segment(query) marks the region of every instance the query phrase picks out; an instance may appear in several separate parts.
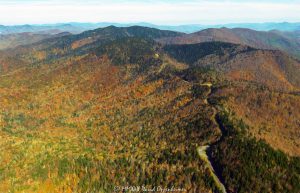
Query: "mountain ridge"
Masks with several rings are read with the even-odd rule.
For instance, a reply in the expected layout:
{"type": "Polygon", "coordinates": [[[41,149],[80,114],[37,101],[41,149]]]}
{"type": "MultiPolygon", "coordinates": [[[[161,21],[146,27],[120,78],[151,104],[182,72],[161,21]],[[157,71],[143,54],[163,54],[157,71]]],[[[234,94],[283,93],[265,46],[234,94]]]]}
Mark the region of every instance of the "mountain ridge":
{"type": "Polygon", "coordinates": [[[278,88],[282,89],[287,88],[296,90],[300,88],[300,80],[297,75],[300,73],[300,62],[294,59],[286,54],[279,51],[267,50],[261,50],[245,46],[234,44],[218,42],[206,42],[204,43],[185,45],[169,45],[165,46],[165,50],[173,57],[179,59],[180,62],[184,62],[194,66],[198,66],[207,67],[231,74],[231,78],[238,78],[248,80],[255,80],[262,83],[262,82],[273,88],[278,88]]]}
{"type": "Polygon", "coordinates": [[[219,28],[221,29],[214,28],[210,28],[201,31],[190,34],[188,34],[181,36],[172,38],[162,38],[159,42],[166,44],[191,44],[212,41],[221,41],[226,42],[246,45],[257,48],[264,49],[278,49],[289,53],[298,58],[300,57],[299,52],[300,54],[300,41],[296,35],[287,35],[284,33],[280,33],[273,31],[265,32],[242,28],[235,28],[231,29],[227,28],[219,28]]]}

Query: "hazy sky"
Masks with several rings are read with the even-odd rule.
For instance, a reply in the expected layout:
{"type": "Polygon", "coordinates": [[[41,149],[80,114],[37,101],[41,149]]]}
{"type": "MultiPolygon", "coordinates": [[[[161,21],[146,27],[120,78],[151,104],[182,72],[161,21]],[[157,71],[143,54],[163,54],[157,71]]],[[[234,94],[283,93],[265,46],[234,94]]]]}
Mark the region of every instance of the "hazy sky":
{"type": "Polygon", "coordinates": [[[0,24],[8,25],[19,24],[36,24],[51,23],[74,22],[117,22],[121,23],[138,22],[148,22],[158,24],[167,24],[171,25],[182,24],[214,24],[229,23],[252,22],[280,22],[284,21],[293,22],[300,22],[300,0],[255,0],[251,1],[245,0],[227,0],[223,1],[217,0],[187,0],[183,1],[177,0],[130,0],[74,0],[75,1],[67,0],[0,0],[0,24]]]}

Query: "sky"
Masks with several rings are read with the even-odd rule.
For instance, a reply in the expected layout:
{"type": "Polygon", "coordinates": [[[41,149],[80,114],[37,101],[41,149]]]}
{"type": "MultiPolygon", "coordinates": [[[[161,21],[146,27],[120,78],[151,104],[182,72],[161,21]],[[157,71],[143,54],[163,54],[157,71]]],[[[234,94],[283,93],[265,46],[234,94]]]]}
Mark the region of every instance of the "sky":
{"type": "Polygon", "coordinates": [[[236,23],[286,22],[300,22],[300,0],[241,0],[183,0],[130,0],[43,0],[0,0],[0,24],[5,25],[32,24],[62,23],[71,22],[110,22],[125,23],[146,22],[155,24],[166,25],[197,24],[213,24],[236,23]]]}

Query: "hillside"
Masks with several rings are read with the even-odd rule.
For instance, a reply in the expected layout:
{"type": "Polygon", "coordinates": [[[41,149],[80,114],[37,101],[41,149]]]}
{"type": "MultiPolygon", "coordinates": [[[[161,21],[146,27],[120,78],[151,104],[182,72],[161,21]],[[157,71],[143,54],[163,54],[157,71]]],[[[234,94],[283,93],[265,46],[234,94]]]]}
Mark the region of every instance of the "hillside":
{"type": "Polygon", "coordinates": [[[299,121],[300,113],[299,108],[300,102],[300,98],[299,94],[270,91],[268,87],[247,82],[235,82],[230,85],[225,85],[214,94],[214,97],[227,99],[226,104],[227,108],[232,110],[235,114],[235,116],[244,121],[249,127],[250,133],[258,139],[262,139],[276,149],[279,149],[290,155],[300,155],[299,125],[299,121]]]}
{"type": "Polygon", "coordinates": [[[185,45],[173,45],[165,46],[164,50],[179,61],[189,64],[192,66],[206,67],[218,70],[226,74],[226,76],[232,80],[239,80],[250,81],[264,84],[272,88],[291,91],[292,90],[300,88],[300,80],[298,75],[300,72],[300,62],[279,51],[254,49],[250,47],[227,43],[217,42],[212,42],[210,43],[205,43],[185,45]]]}
{"type": "Polygon", "coordinates": [[[231,29],[227,28],[219,28],[221,29],[214,28],[211,28],[190,34],[187,34],[183,36],[172,38],[162,38],[159,42],[166,44],[192,44],[204,42],[215,41],[227,42],[232,43],[246,45],[256,48],[265,49],[272,49],[281,50],[291,54],[296,57],[300,58],[300,44],[299,37],[295,36],[296,32],[289,32],[267,31],[269,32],[261,31],[257,31],[249,29],[241,28],[235,28],[231,29]]]}
{"type": "MultiPolygon", "coordinates": [[[[91,55],[78,60],[74,58],[68,62],[55,63],[38,66],[33,68],[29,66],[1,79],[1,103],[4,109],[1,113],[1,146],[6,148],[1,153],[1,181],[0,190],[56,192],[67,190],[74,192],[95,191],[112,192],[115,186],[120,186],[126,183],[138,184],[142,183],[150,188],[154,185],[166,186],[170,183],[189,190],[205,192],[216,189],[196,153],[196,144],[199,137],[204,138],[208,141],[213,140],[219,133],[210,123],[209,117],[202,116],[211,114],[211,108],[203,103],[200,99],[194,98],[190,91],[192,85],[175,76],[168,78],[151,78],[152,74],[159,71],[161,65],[152,67],[145,72],[139,72],[139,63],[113,65],[105,55],[111,52],[98,52],[99,56],[91,55]],[[201,130],[194,130],[193,124],[207,125],[201,130]],[[10,185],[13,178],[20,179],[16,183],[10,185]],[[204,122],[197,122],[200,118],[204,122]],[[203,110],[198,111],[196,106],[203,110]]],[[[132,40],[140,45],[146,44],[141,40],[132,40]]]]}
{"type": "Polygon", "coordinates": [[[297,95],[299,62],[279,51],[260,50],[243,45],[218,42],[210,42],[188,45],[171,45],[163,46],[156,42],[157,38],[178,36],[180,33],[140,27],[119,28],[111,26],[78,34],[49,39],[0,53],[0,106],[0,192],[124,192],[121,187],[134,186],[176,188],[175,192],[222,192],[221,183],[227,192],[299,192],[299,140],[299,95],[297,95]],[[209,147],[204,151],[199,153],[200,147],[209,147]],[[243,75],[246,71],[250,78],[243,75]]]}
{"type": "MultiPolygon", "coordinates": [[[[298,111],[299,99],[299,95],[293,93],[299,92],[299,85],[300,62],[279,51],[254,49],[250,47],[234,44],[218,42],[209,42],[205,43],[184,45],[168,45],[163,48],[168,54],[180,62],[188,64],[193,68],[203,68],[212,69],[224,75],[228,82],[224,88],[220,88],[215,94],[217,98],[227,98],[225,105],[237,114],[235,115],[245,121],[251,127],[251,131],[256,137],[264,139],[274,147],[280,149],[293,155],[299,155],[299,150],[300,142],[297,136],[299,125],[298,119],[300,115],[298,111]]],[[[187,77],[193,77],[191,74],[187,77]]]]}

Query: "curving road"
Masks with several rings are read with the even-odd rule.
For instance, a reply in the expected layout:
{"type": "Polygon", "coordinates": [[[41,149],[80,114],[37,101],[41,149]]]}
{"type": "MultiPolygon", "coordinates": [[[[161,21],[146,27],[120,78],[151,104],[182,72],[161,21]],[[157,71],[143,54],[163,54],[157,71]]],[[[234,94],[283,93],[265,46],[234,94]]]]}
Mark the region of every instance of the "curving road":
{"type": "MultiPolygon", "coordinates": [[[[203,146],[197,147],[197,152],[201,160],[202,160],[206,163],[206,167],[208,168],[213,179],[215,183],[219,190],[223,193],[227,193],[226,189],[225,187],[216,174],[214,169],[208,157],[207,152],[207,150],[211,147],[208,145],[203,146]]],[[[200,84],[200,86],[205,86],[209,87],[209,93],[206,95],[208,96],[211,94],[212,90],[211,91],[212,83],[202,83],[204,84],[200,84]]],[[[216,113],[216,109],[213,107],[212,106],[214,113],[212,116],[213,119],[215,119],[216,113]]],[[[207,96],[204,100],[205,105],[206,104],[209,104],[207,98],[207,96]]]]}

